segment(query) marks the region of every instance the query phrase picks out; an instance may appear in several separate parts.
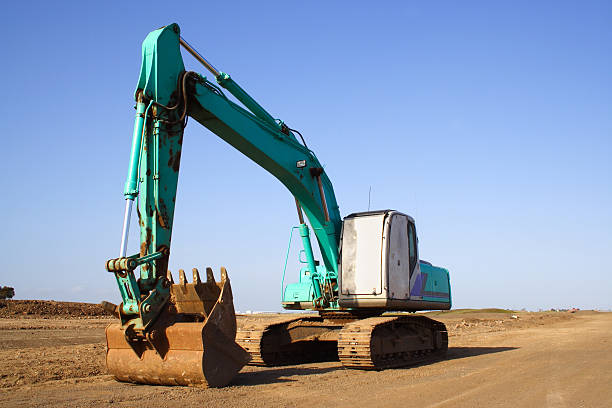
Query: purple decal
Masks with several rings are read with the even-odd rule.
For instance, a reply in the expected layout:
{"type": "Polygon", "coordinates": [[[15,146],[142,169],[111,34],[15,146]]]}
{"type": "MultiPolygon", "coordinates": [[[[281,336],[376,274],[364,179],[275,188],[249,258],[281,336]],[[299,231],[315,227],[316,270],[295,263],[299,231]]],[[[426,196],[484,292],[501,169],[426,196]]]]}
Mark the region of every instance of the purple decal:
{"type": "Polygon", "coordinates": [[[422,296],[427,280],[428,276],[428,274],[422,273],[420,273],[417,277],[414,284],[410,294],[410,296],[422,296]]]}

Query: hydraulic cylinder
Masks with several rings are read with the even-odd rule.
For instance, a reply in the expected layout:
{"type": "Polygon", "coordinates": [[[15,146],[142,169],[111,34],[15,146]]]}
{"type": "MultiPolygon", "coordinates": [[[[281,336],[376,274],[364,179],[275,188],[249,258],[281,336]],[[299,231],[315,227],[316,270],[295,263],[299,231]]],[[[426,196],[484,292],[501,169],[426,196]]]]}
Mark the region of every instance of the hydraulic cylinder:
{"type": "Polygon", "coordinates": [[[126,199],[134,200],[138,194],[138,172],[140,153],[142,140],[143,128],[145,116],[145,103],[139,98],[136,107],[136,113],[130,158],[129,167],[124,192],[126,199]]]}
{"type": "Polygon", "coordinates": [[[299,230],[303,245],[307,263],[310,274],[313,284],[315,299],[320,299],[322,296],[320,286],[320,280],[316,271],[316,266],[312,249],[309,233],[309,227],[304,223],[299,225],[299,230]]]}

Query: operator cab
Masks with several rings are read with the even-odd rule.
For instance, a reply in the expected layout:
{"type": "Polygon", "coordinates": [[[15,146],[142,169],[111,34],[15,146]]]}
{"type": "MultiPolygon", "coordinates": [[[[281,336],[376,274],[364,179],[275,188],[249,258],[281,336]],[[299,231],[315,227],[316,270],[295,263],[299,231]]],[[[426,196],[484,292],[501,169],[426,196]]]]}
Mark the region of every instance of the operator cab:
{"type": "Polygon", "coordinates": [[[341,243],[339,282],[339,306],[351,308],[382,308],[388,310],[414,310],[426,308],[450,309],[450,289],[447,270],[418,262],[418,242],[414,219],[406,214],[393,210],[380,210],[352,214],[344,218],[341,243]],[[436,297],[427,296],[435,293],[436,297]]]}

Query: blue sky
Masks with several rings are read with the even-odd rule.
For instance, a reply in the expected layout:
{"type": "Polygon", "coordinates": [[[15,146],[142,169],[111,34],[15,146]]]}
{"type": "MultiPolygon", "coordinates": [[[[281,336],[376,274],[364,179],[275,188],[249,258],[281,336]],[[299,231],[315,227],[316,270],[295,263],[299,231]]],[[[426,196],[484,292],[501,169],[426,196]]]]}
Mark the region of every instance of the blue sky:
{"type": "MultiPolygon", "coordinates": [[[[416,217],[422,258],[450,269],[455,307],[549,308],[553,307],[612,308],[612,7],[610,2],[519,1],[515,2],[192,2],[22,2],[7,3],[3,10],[1,130],[3,151],[0,210],[4,226],[0,233],[5,262],[0,273],[0,284],[16,287],[17,298],[118,302],[119,296],[113,277],[103,270],[104,261],[118,254],[124,203],[122,193],[127,168],[133,122],[133,93],[139,71],[141,42],[149,31],[173,22],[179,23],[184,37],[221,70],[227,72],[276,117],[302,132],[332,178],[342,215],[367,209],[368,189],[372,188],[372,208],[395,208],[416,217]]],[[[227,266],[232,282],[237,310],[280,310],[280,281],[290,227],[297,222],[292,197],[279,182],[192,120],[185,134],[170,269],[227,266]]],[[[189,55],[183,55],[188,69],[205,72],[189,55]]],[[[135,253],[138,245],[134,222],[129,249],[135,253]]],[[[288,270],[288,279],[298,275],[295,269],[288,270]]]]}

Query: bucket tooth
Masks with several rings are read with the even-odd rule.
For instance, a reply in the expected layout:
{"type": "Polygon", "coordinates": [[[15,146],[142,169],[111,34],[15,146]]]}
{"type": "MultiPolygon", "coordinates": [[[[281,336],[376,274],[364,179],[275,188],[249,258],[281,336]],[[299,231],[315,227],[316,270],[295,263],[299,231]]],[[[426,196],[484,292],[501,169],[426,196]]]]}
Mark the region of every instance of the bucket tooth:
{"type": "Polygon", "coordinates": [[[198,269],[197,268],[193,268],[192,270],[193,276],[193,284],[198,285],[202,284],[198,269]]]}
{"type": "Polygon", "coordinates": [[[174,282],[172,274],[170,270],[168,270],[167,273],[167,277],[168,281],[172,284],[174,284],[174,282]]]}
{"type": "Polygon", "coordinates": [[[211,267],[207,267],[206,269],[207,283],[215,283],[215,280],[212,268],[211,267]]]}
{"type": "Polygon", "coordinates": [[[222,266],[221,269],[221,278],[222,282],[224,282],[228,279],[227,274],[226,268],[222,266]]]}
{"type": "Polygon", "coordinates": [[[110,314],[118,318],[120,318],[120,314],[119,307],[111,302],[103,301],[100,304],[106,313],[110,314]]]}
{"type": "Polygon", "coordinates": [[[212,387],[220,387],[229,384],[241,369],[251,358],[248,352],[236,343],[236,320],[231,285],[224,267],[222,271],[222,282],[216,283],[212,277],[212,270],[207,267],[207,282],[201,282],[197,269],[193,269],[194,283],[187,283],[184,271],[179,269],[179,283],[170,286],[170,301],[143,338],[129,332],[130,327],[123,327],[118,323],[110,324],[106,330],[107,349],[106,360],[108,372],[120,381],[148,384],[179,385],[202,385],[212,387]],[[140,349],[138,354],[132,343],[138,341],[140,349]]]}
{"type": "Polygon", "coordinates": [[[108,372],[120,381],[145,384],[221,387],[228,385],[241,369],[250,359],[250,355],[232,339],[227,337],[216,325],[203,322],[176,322],[163,329],[164,342],[169,346],[163,358],[148,344],[141,355],[136,354],[125,338],[120,324],[116,323],[109,325],[106,330],[107,344],[106,361],[108,372]]]}

